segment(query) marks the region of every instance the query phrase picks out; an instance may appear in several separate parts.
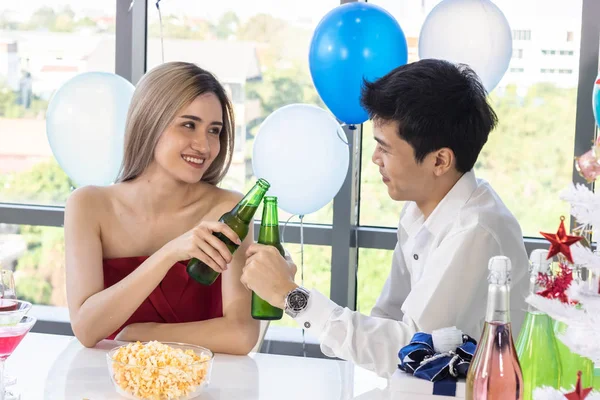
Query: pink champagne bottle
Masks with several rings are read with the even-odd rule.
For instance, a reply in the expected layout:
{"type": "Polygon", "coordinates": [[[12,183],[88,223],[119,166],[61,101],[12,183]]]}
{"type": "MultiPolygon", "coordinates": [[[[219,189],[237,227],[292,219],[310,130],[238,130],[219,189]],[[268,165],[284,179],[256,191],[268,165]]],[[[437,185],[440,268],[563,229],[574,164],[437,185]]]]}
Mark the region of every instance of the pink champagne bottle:
{"type": "Polygon", "coordinates": [[[488,295],[488,301],[484,329],[478,344],[474,358],[468,372],[466,396],[466,400],[500,400],[523,399],[523,380],[522,373],[513,341],[509,312],[510,300],[510,279],[511,263],[509,258],[502,256],[496,256],[489,260],[488,295]]]}

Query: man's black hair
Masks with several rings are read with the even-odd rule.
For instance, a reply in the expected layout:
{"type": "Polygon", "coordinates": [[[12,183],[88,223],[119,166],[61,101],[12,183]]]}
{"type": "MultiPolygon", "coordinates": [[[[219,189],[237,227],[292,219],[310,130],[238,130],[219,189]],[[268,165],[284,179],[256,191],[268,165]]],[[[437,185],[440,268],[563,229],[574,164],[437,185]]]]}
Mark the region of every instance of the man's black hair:
{"type": "Polygon", "coordinates": [[[399,136],[414,148],[416,162],[422,162],[426,155],[442,148],[450,148],[455,154],[457,171],[464,173],[472,169],[483,146],[497,122],[497,116],[487,101],[487,92],[475,72],[468,66],[435,59],[425,59],[398,67],[382,77],[372,82],[364,81],[361,103],[374,121],[399,123],[399,136]]]}

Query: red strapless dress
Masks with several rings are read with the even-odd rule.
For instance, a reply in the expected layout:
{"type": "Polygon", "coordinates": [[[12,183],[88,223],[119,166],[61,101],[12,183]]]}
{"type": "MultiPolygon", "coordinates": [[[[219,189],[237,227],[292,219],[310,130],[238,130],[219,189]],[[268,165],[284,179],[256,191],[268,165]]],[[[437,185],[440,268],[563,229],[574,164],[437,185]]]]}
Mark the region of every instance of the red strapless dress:
{"type": "MultiPolygon", "coordinates": [[[[194,281],[186,272],[186,262],[179,262],[172,267],[158,286],[144,301],[122,327],[106,339],[112,339],[128,324],[147,322],[168,323],[175,323],[199,321],[215,318],[222,317],[221,275],[211,286],[205,286],[194,281]]],[[[104,283],[105,288],[112,286],[127,276],[146,260],[147,256],[109,259],[103,260],[104,283]]]]}

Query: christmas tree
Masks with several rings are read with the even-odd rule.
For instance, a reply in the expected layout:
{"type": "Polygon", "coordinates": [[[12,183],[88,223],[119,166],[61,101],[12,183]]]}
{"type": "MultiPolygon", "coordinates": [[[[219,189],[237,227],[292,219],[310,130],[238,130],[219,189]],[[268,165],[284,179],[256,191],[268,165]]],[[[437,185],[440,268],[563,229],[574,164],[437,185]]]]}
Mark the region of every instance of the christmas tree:
{"type": "MultiPolygon", "coordinates": [[[[546,313],[555,320],[564,323],[567,328],[556,336],[571,352],[587,358],[600,366],[600,298],[600,255],[592,250],[591,241],[592,236],[597,239],[600,232],[600,195],[593,192],[588,186],[581,184],[573,184],[560,194],[560,198],[570,204],[572,216],[575,222],[571,235],[567,234],[562,216],[557,233],[541,233],[550,242],[549,257],[556,256],[558,264],[553,273],[541,274],[537,277],[545,289],[529,296],[526,301],[542,312],[546,313]]],[[[590,184],[595,182],[600,175],[600,138],[590,150],[576,159],[575,166],[580,175],[590,184]]],[[[575,390],[569,393],[550,388],[539,388],[534,391],[534,399],[584,399],[589,400],[600,399],[600,392],[591,392],[591,388],[583,388],[581,382],[581,373],[579,373],[575,390]]],[[[598,103],[600,79],[596,83],[594,93],[594,109],[597,122],[596,110],[600,108],[598,103]]]]}

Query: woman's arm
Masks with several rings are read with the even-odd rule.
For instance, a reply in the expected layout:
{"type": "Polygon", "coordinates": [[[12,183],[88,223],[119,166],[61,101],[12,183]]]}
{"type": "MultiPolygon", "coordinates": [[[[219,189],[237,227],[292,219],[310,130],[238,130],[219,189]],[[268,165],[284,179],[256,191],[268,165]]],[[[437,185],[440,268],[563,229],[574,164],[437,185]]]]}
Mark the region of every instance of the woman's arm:
{"type": "Polygon", "coordinates": [[[111,287],[104,289],[104,276],[102,264],[102,244],[100,238],[100,217],[99,212],[102,208],[101,194],[99,188],[85,187],[74,191],[67,201],[65,212],[65,243],[67,282],[67,299],[73,332],[84,346],[91,347],[118,329],[133,313],[160,282],[174,262],[163,252],[156,252],[126,278],[111,287]]]}
{"type": "Polygon", "coordinates": [[[76,190],[70,197],[67,203],[65,214],[66,265],[67,273],[67,296],[72,328],[79,341],[87,347],[91,347],[121,327],[157,286],[176,262],[194,257],[205,262],[220,272],[232,258],[226,246],[212,234],[219,231],[235,242],[238,236],[226,225],[218,222],[203,222],[191,230],[172,240],[148,258],[129,275],[109,288],[104,288],[101,235],[99,221],[101,216],[99,212],[103,206],[98,188],[89,187],[76,190]]]}
{"type": "Polygon", "coordinates": [[[159,251],[151,256],[127,277],[109,288],[104,288],[102,245],[100,238],[100,216],[98,210],[102,209],[101,194],[98,188],[85,187],[77,190],[70,196],[66,204],[65,215],[66,279],[68,304],[72,328],[76,336],[84,346],[91,347],[121,327],[164,277],[169,269],[175,262],[163,251],[159,251]]]}
{"type": "Polygon", "coordinates": [[[182,323],[143,323],[131,324],[120,332],[116,339],[126,341],[146,341],[157,340],[163,342],[179,342],[199,345],[210,349],[214,352],[241,355],[248,354],[257,342],[259,334],[259,321],[252,319],[250,310],[251,294],[241,283],[240,279],[245,260],[245,254],[248,246],[253,240],[253,231],[251,227],[248,235],[242,244],[234,254],[233,260],[222,276],[223,317],[202,321],[182,323]]]}
{"type": "Polygon", "coordinates": [[[242,244],[233,255],[233,260],[222,275],[223,317],[196,322],[164,324],[156,323],[141,323],[128,325],[115,339],[127,341],[147,341],[156,340],[164,342],[180,342],[194,344],[209,348],[214,352],[241,355],[248,354],[257,343],[259,334],[260,322],[251,318],[251,292],[244,287],[240,281],[242,270],[245,264],[247,247],[253,242],[253,222],[251,222],[249,232],[242,244]]]}

